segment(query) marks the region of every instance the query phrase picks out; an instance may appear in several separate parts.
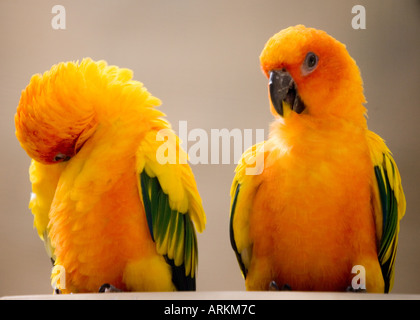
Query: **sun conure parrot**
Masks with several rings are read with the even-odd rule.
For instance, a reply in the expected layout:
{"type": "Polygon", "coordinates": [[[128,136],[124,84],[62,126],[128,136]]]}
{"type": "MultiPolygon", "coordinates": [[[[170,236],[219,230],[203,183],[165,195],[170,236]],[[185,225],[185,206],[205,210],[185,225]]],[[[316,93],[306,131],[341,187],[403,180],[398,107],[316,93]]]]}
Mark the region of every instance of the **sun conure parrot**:
{"type": "MultiPolygon", "coordinates": [[[[271,110],[275,118],[271,125],[268,139],[253,146],[244,153],[237,167],[231,190],[230,238],[242,272],[247,290],[289,289],[294,290],[388,292],[392,289],[400,219],[405,213],[406,204],[399,172],[390,152],[381,137],[368,130],[365,114],[363,87],[359,69],[343,44],[323,31],[298,25],[281,31],[268,40],[260,56],[262,70],[269,80],[268,84],[271,110]],[[257,175],[246,174],[247,169],[263,162],[262,174],[257,175]],[[364,286],[352,286],[353,278],[364,270],[364,286]]],[[[363,278],[357,278],[355,284],[360,284],[363,278]]]]}
{"type": "Polygon", "coordinates": [[[160,100],[152,96],[141,83],[132,79],[132,71],[108,65],[104,60],[96,62],[86,58],[79,62],[59,63],[43,74],[34,75],[22,93],[15,117],[16,135],[21,145],[31,158],[30,177],[32,184],[32,196],[29,205],[34,216],[34,224],[55,265],[52,276],[57,276],[58,271],[65,270],[65,283],[58,282],[62,293],[110,291],[154,291],[195,290],[198,258],[195,228],[200,232],[204,229],[206,220],[194,177],[178,139],[161,111],[157,110],[160,100]],[[164,143],[171,143],[180,161],[164,162],[165,151],[159,152],[164,143]]]}

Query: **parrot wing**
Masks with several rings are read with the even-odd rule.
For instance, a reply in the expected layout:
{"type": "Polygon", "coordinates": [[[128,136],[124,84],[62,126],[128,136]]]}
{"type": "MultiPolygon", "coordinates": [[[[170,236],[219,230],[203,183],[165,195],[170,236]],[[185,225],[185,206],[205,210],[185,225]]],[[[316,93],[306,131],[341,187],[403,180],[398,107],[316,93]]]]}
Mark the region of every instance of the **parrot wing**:
{"type": "Polygon", "coordinates": [[[164,129],[168,138],[166,142],[172,150],[176,150],[183,161],[171,161],[165,164],[159,163],[158,158],[159,148],[163,146],[159,137],[159,132],[153,130],[148,133],[138,151],[137,156],[137,171],[139,175],[139,189],[144,206],[149,229],[152,239],[156,244],[157,252],[163,256],[172,269],[172,281],[178,290],[195,290],[195,275],[198,262],[197,242],[194,224],[199,232],[203,231],[206,222],[206,218],[201,201],[191,169],[187,163],[186,155],[179,146],[178,137],[169,129],[164,129]]]}
{"type": "Polygon", "coordinates": [[[377,238],[379,249],[378,257],[381,267],[385,283],[385,292],[389,292],[392,288],[394,280],[395,264],[395,260],[397,248],[399,227],[399,223],[405,213],[406,207],[406,202],[401,182],[401,178],[398,169],[390,151],[385,144],[382,138],[370,131],[368,133],[368,142],[374,167],[375,180],[374,181],[372,202],[376,224],[377,238]]]}
{"type": "Polygon", "coordinates": [[[40,238],[44,241],[45,248],[49,257],[51,258],[54,264],[55,257],[54,253],[54,249],[51,243],[48,235],[49,213],[58,183],[59,178],[66,165],[66,162],[59,163],[52,165],[44,165],[32,159],[29,170],[30,178],[32,185],[32,192],[29,206],[34,216],[34,226],[36,229],[40,238]]]}
{"type": "Polygon", "coordinates": [[[243,277],[246,278],[252,255],[252,250],[253,244],[249,236],[249,215],[252,209],[253,200],[261,180],[259,175],[249,174],[249,169],[253,169],[260,163],[264,163],[261,159],[265,159],[268,143],[264,141],[253,146],[244,152],[236,168],[234,177],[230,192],[231,196],[231,204],[230,223],[229,228],[231,245],[236,255],[243,277]]]}

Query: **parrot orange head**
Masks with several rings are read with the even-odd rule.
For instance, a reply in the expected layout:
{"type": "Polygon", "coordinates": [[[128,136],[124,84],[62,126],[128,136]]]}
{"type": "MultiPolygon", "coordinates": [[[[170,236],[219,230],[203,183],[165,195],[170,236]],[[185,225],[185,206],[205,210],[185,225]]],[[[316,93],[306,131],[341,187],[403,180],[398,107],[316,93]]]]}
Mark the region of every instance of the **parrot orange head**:
{"type": "Polygon", "coordinates": [[[103,76],[101,79],[101,72],[106,66],[105,61],[95,62],[89,59],[83,59],[80,64],[73,62],[61,63],[53,67],[42,75],[37,73],[32,77],[28,86],[23,90],[15,117],[16,135],[22,146],[29,156],[39,162],[46,164],[54,163],[68,160],[74,156],[93,133],[97,125],[96,113],[94,106],[96,101],[101,98],[100,87],[105,82],[103,76]]]}
{"type": "Polygon", "coordinates": [[[341,117],[358,122],[365,121],[364,116],[365,111],[362,81],[359,70],[355,62],[348,53],[344,45],[323,31],[305,27],[301,24],[281,31],[268,40],[260,56],[261,66],[263,71],[269,79],[269,89],[272,113],[283,118],[300,116],[323,117],[335,116],[341,117]]]}

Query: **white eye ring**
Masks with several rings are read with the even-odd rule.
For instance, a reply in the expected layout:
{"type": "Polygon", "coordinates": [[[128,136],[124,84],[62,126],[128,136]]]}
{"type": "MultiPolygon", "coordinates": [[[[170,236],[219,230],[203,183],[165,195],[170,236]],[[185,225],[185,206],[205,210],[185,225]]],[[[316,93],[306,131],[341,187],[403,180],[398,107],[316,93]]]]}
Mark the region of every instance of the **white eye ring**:
{"type": "Polygon", "coordinates": [[[306,76],[315,70],[318,64],[319,59],[317,55],[316,54],[312,52],[308,52],[301,67],[301,69],[302,75],[306,76]]]}

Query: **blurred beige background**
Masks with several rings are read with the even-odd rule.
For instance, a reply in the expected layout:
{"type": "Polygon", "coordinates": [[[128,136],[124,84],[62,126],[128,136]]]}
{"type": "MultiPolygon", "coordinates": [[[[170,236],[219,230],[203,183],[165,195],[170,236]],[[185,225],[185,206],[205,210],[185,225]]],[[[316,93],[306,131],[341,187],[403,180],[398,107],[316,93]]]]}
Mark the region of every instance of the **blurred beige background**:
{"type": "MultiPolygon", "coordinates": [[[[28,207],[30,188],[28,177],[29,158],[16,141],[13,118],[21,91],[27,84],[32,74],[45,71],[57,62],[80,59],[86,56],[133,69],[135,79],[144,83],[151,93],[163,100],[162,108],[177,132],[179,121],[188,120],[188,130],[203,128],[209,135],[211,129],[252,129],[255,142],[255,129],[264,129],[267,136],[271,116],[267,96],[267,80],[260,71],[258,56],[268,38],[283,28],[300,23],[325,30],[345,44],[362,71],[369,114],[369,128],[385,138],[400,169],[407,198],[407,213],[401,224],[394,293],[420,293],[420,166],[419,127],[420,111],[420,2],[415,0],[339,1],[220,0],[204,1],[183,0],[117,1],[22,1],[2,0],[0,4],[0,85],[1,156],[0,233],[0,296],[11,295],[52,293],[49,283],[51,264],[32,225],[33,219],[28,207]],[[66,12],[66,30],[55,30],[51,27],[52,7],[56,4],[64,5],[66,12]],[[353,30],[351,9],[356,3],[366,7],[366,30],[353,30]]],[[[228,229],[230,197],[229,191],[235,165],[193,165],[193,167],[208,219],[207,229],[199,237],[199,260],[198,290],[244,290],[244,283],[229,242],[228,229]]]]}

